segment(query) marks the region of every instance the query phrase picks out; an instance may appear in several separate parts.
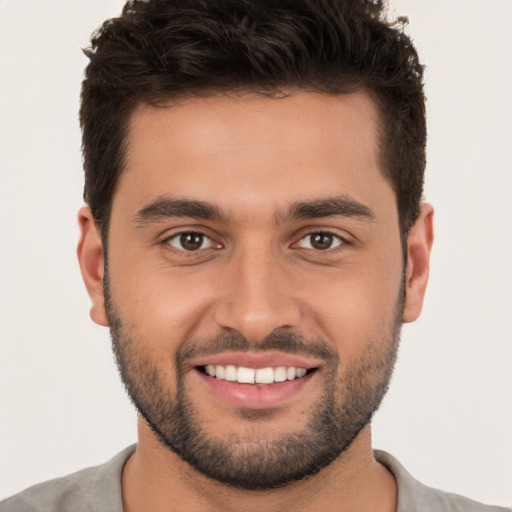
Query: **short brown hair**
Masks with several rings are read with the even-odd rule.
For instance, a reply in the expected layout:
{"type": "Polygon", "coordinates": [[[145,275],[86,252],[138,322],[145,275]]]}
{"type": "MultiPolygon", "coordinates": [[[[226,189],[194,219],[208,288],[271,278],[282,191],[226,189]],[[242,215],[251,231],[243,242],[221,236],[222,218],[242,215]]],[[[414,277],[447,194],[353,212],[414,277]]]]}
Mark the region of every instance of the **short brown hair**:
{"type": "Polygon", "coordinates": [[[138,103],[156,104],[169,99],[237,91],[250,91],[272,97],[281,97],[296,89],[342,95],[364,87],[378,103],[381,124],[380,151],[382,170],[395,189],[402,240],[418,216],[424,181],[426,133],[423,69],[410,39],[403,31],[404,19],[388,22],[383,2],[367,0],[209,0],[132,0],[127,2],[120,17],[108,20],[95,32],[85,53],[90,59],[82,86],[80,119],[83,135],[83,151],[85,174],[84,199],[89,205],[99,227],[106,236],[113,194],[124,164],[126,137],[130,115],[138,103]]]}

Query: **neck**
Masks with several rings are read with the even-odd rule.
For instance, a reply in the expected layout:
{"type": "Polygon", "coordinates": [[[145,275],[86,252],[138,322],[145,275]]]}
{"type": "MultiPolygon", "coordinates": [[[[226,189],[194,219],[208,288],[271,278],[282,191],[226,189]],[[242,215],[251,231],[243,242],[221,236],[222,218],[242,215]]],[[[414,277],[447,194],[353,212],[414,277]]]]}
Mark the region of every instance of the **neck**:
{"type": "Polygon", "coordinates": [[[143,420],[139,419],[139,442],[136,450],[125,466],[122,478],[123,507],[125,512],[141,512],[147,510],[158,512],[171,512],[176,511],[197,512],[207,510],[213,512],[254,512],[262,510],[306,512],[322,510],[330,510],[342,512],[368,511],[395,512],[397,499],[396,483],[392,475],[374,459],[371,447],[371,430],[369,425],[363,429],[348,449],[331,464],[312,477],[278,489],[253,491],[235,489],[203,476],[159,442],[155,435],[143,420]]]}

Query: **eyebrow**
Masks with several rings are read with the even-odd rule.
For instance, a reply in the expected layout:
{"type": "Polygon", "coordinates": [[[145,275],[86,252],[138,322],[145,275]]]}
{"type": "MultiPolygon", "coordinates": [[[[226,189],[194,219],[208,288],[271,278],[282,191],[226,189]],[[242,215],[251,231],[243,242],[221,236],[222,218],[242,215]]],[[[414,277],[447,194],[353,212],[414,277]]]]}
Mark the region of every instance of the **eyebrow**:
{"type": "Polygon", "coordinates": [[[375,214],[369,207],[358,201],[346,195],[337,196],[305,201],[300,201],[292,203],[287,212],[283,215],[278,215],[278,221],[321,218],[338,216],[343,217],[353,217],[368,221],[375,221],[375,214]]]}
{"type": "Polygon", "coordinates": [[[203,220],[222,221],[227,221],[227,216],[221,209],[216,206],[204,201],[174,198],[166,196],[159,196],[136,213],[134,217],[134,221],[138,227],[143,227],[148,224],[172,218],[187,217],[203,220]]]}
{"type": "MultiPolygon", "coordinates": [[[[137,227],[144,227],[149,224],[173,218],[187,217],[202,220],[229,222],[229,215],[217,206],[205,201],[175,198],[167,196],[160,196],[146,205],[135,214],[134,221],[137,227]]],[[[322,218],[338,216],[345,217],[354,217],[364,220],[374,221],[375,215],[369,207],[345,195],[332,197],[294,202],[283,212],[275,214],[275,223],[304,219],[322,218]]]]}

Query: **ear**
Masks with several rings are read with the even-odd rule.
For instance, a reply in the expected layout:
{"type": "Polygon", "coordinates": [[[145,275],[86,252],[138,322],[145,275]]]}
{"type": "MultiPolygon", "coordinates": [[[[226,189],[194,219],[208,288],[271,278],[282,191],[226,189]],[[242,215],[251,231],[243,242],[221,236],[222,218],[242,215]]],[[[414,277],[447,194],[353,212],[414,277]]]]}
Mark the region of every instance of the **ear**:
{"type": "Polygon", "coordinates": [[[103,288],[104,262],[104,256],[100,232],[96,224],[89,207],[85,206],[79,210],[78,219],[80,230],[80,238],[77,249],[78,258],[83,279],[88,293],[92,302],[92,306],[90,312],[91,319],[96,323],[102,326],[108,326],[109,324],[105,309],[105,302],[103,288]]]}
{"type": "Polygon", "coordinates": [[[422,310],[424,297],[427,285],[429,275],[430,257],[433,240],[433,207],[427,203],[420,205],[420,215],[410,230],[408,238],[408,258],[406,271],[405,294],[405,302],[403,314],[403,323],[415,321],[419,316],[422,310]]]}

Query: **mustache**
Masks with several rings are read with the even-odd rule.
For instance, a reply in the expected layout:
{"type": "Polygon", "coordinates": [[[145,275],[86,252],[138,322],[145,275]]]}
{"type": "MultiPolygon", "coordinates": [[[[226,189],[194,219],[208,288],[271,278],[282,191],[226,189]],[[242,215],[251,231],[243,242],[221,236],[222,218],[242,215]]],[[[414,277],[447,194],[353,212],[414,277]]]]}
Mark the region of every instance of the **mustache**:
{"type": "Polygon", "coordinates": [[[338,359],[337,353],[324,339],[307,337],[299,333],[278,331],[274,331],[260,341],[251,341],[239,333],[226,333],[210,338],[197,338],[184,344],[176,353],[176,367],[181,368],[194,358],[210,356],[229,351],[238,352],[253,352],[278,351],[284,353],[296,355],[309,356],[331,362],[338,359]]]}

